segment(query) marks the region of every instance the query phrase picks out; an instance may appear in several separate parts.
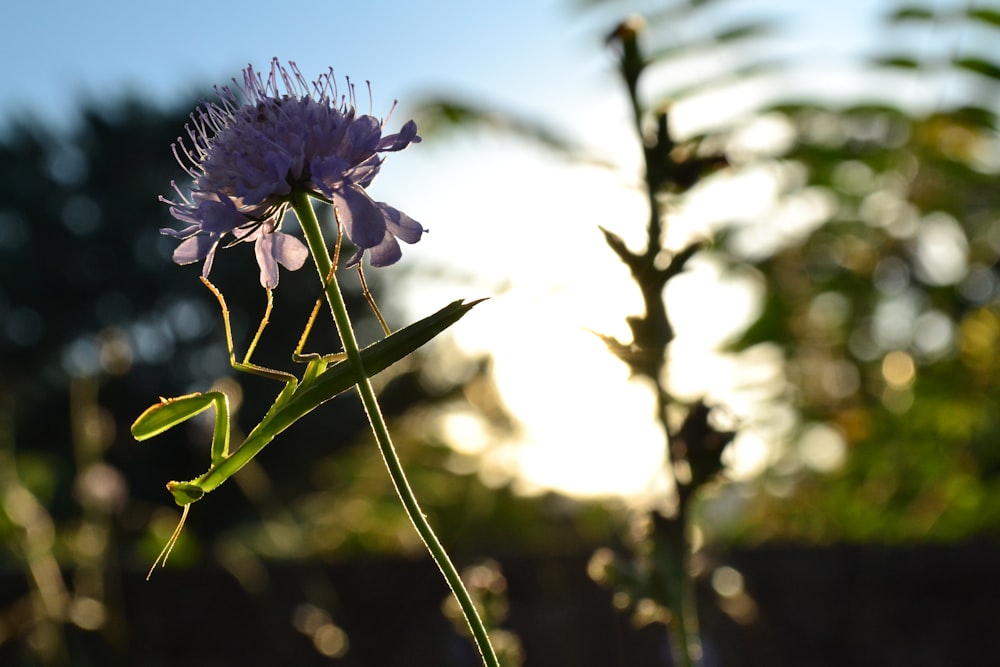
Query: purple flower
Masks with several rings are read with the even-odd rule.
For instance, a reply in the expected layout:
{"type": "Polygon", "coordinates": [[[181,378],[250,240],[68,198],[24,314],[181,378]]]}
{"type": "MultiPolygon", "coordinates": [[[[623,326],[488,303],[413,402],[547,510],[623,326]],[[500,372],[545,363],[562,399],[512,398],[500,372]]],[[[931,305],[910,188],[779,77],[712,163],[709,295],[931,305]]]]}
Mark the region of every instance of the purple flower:
{"type": "Polygon", "coordinates": [[[188,142],[180,139],[173,145],[174,154],[193,180],[191,197],[185,197],[175,185],[179,200],[160,199],[169,205],[172,216],[188,225],[181,230],[165,229],[160,232],[181,240],[172,257],[180,265],[204,260],[203,275],[207,276],[219,245],[231,234],[233,243],[253,241],[264,287],[273,288],[278,284],[278,263],[293,271],[302,266],[309,251],[298,238],[278,231],[292,192],[300,190],[334,205],[346,235],[358,249],[348,263],[357,264],[367,250],[372,266],[388,266],[401,258],[398,240],[415,244],[425,230],[418,222],[389,205],[371,200],[366,189],[380,170],[384,153],[398,151],[420,141],[414,121],[407,122],[397,134],[383,135],[384,121],[356,112],[353,86],[342,96],[338,93],[332,69],[309,85],[293,62],[286,68],[274,59],[266,81],[250,65],[243,73],[243,83],[216,90],[220,103],[203,103],[186,126],[188,142]]]}

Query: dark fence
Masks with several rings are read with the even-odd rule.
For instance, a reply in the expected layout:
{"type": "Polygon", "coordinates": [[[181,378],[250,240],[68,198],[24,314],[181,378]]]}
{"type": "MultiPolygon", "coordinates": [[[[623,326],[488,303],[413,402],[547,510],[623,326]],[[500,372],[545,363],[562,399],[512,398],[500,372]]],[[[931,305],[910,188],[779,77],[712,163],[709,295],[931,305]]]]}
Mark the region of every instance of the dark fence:
{"type": "MultiPolygon", "coordinates": [[[[147,583],[138,572],[108,594],[120,617],[112,616],[103,631],[87,632],[66,625],[65,640],[72,665],[205,666],[340,665],[374,667],[472,667],[477,664],[470,645],[459,637],[440,611],[447,592],[433,563],[397,560],[269,567],[266,588],[250,593],[224,571],[162,569],[147,583]],[[321,654],[293,619],[304,603],[320,604],[349,639],[348,651],[336,660],[321,654]]],[[[732,566],[743,574],[746,596],[738,607],[723,605],[706,577],[701,588],[706,667],[919,667],[1000,665],[999,547],[986,543],[950,547],[905,547],[841,546],[826,548],[768,547],[727,553],[714,559],[715,564],[732,566]]],[[[610,592],[592,583],[586,576],[587,554],[576,557],[500,559],[508,584],[510,613],[506,626],[522,638],[527,667],[649,667],[671,665],[665,630],[659,624],[635,629],[628,615],[613,611],[610,592]]],[[[33,665],[22,643],[10,638],[0,646],[0,665],[33,665]]],[[[10,572],[0,579],[0,602],[6,606],[27,591],[22,576],[10,572]]]]}

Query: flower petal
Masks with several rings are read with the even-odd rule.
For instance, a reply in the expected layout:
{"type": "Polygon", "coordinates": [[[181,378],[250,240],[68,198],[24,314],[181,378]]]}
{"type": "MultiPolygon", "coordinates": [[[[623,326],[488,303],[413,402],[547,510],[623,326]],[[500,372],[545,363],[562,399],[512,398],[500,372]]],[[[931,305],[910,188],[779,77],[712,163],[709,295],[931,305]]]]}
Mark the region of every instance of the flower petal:
{"type": "Polygon", "coordinates": [[[362,115],[351,123],[344,138],[344,144],[341,149],[342,154],[354,163],[362,161],[375,152],[380,142],[381,132],[381,125],[377,119],[369,115],[362,115]]]}
{"type": "Polygon", "coordinates": [[[232,200],[224,195],[218,195],[219,199],[205,199],[198,204],[198,217],[201,222],[201,228],[205,231],[211,233],[226,233],[246,223],[248,219],[236,207],[232,200]]]}
{"type": "Polygon", "coordinates": [[[382,138],[377,147],[378,152],[386,152],[399,151],[405,148],[411,143],[418,143],[422,140],[417,134],[417,127],[415,121],[409,120],[396,135],[388,135],[382,138]]]}
{"type": "Polygon", "coordinates": [[[384,203],[380,202],[376,204],[383,212],[386,218],[386,227],[394,236],[407,243],[412,244],[418,242],[425,231],[421,224],[414,220],[404,213],[384,203]]]}
{"type": "Polygon", "coordinates": [[[398,261],[402,255],[400,247],[394,236],[387,231],[383,240],[380,244],[368,250],[370,265],[374,267],[382,267],[391,265],[398,261]]]}
{"type": "Polygon", "coordinates": [[[288,152],[272,150],[260,156],[255,156],[254,162],[232,159],[242,177],[236,183],[234,189],[237,195],[248,205],[256,205],[264,203],[273,198],[287,195],[290,190],[288,175],[296,158],[288,152]]]}
{"type": "Polygon", "coordinates": [[[255,254],[260,271],[260,282],[263,287],[267,289],[273,289],[277,286],[279,279],[278,266],[274,256],[274,234],[268,233],[260,233],[255,240],[254,248],[255,254]]]}
{"type": "Polygon", "coordinates": [[[363,249],[375,246],[382,242],[386,231],[385,217],[382,212],[370,198],[359,188],[348,186],[332,193],[332,198],[335,204],[339,221],[344,225],[345,232],[350,240],[357,246],[363,249]]]}
{"type": "Polygon", "coordinates": [[[345,265],[346,268],[351,268],[355,266],[363,257],[365,249],[359,248],[354,252],[345,265]]]}
{"type": "Polygon", "coordinates": [[[294,271],[302,267],[309,255],[308,248],[297,237],[281,232],[274,232],[272,235],[272,250],[274,258],[283,266],[288,269],[294,271]]]}
{"type": "Polygon", "coordinates": [[[348,239],[358,247],[355,262],[370,250],[372,265],[383,266],[399,260],[399,242],[416,243],[425,231],[419,223],[389,206],[372,201],[366,190],[380,170],[385,153],[399,151],[420,140],[415,122],[406,122],[397,133],[385,135],[385,124],[371,114],[358,114],[353,94],[339,95],[332,70],[310,84],[292,63],[287,68],[274,59],[269,74],[246,68],[242,82],[234,79],[234,86],[217,88],[219,103],[204,103],[191,116],[186,138],[172,145],[175,156],[195,183],[188,197],[174,184],[175,198],[160,197],[183,228],[161,230],[180,242],[173,255],[178,264],[204,260],[206,275],[219,248],[252,241],[265,287],[277,286],[279,268],[300,269],[309,253],[300,240],[274,231],[295,190],[333,202],[348,239]]]}
{"type": "Polygon", "coordinates": [[[348,171],[352,164],[337,155],[331,155],[317,159],[311,163],[311,181],[325,196],[332,198],[333,192],[342,188],[348,171]]]}
{"type": "Polygon", "coordinates": [[[205,259],[218,243],[220,237],[207,235],[197,235],[189,238],[185,240],[176,247],[173,253],[172,258],[175,263],[182,265],[193,263],[205,259]]]}

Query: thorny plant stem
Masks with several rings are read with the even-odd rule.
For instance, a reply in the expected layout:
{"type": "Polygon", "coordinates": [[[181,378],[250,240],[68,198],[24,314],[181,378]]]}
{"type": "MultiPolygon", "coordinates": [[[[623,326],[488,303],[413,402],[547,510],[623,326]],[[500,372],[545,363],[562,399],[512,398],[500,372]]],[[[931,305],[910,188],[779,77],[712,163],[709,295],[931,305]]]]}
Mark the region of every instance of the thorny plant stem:
{"type": "MultiPolygon", "coordinates": [[[[672,330],[663,302],[662,285],[656,284],[657,289],[644,289],[643,277],[650,278],[655,272],[655,262],[662,249],[664,230],[663,213],[659,197],[665,182],[664,164],[672,159],[671,153],[672,143],[664,114],[658,115],[656,135],[649,136],[645,125],[646,116],[639,94],[639,81],[647,65],[638,41],[640,29],[627,23],[619,28],[618,37],[621,42],[621,73],[627,89],[637,136],[642,143],[646,175],[647,200],[650,206],[646,248],[642,256],[648,270],[633,275],[639,285],[645,302],[647,318],[660,318],[665,337],[664,345],[670,345],[672,330]]],[[[657,410],[666,440],[668,466],[678,492],[677,514],[669,531],[666,574],[669,579],[667,597],[673,619],[668,625],[675,659],[681,667],[692,667],[700,663],[701,653],[696,610],[694,583],[689,573],[690,546],[688,531],[689,494],[683,492],[675,472],[676,456],[670,444],[671,433],[668,418],[670,398],[663,381],[666,352],[666,347],[659,357],[659,367],[655,375],[657,410]]]]}
{"type": "Polygon", "coordinates": [[[379,449],[395,488],[408,516],[442,573],[461,608],[486,667],[500,667],[486,629],[460,576],[423,513],[409,484],[393,444],[378,402],[363,364],[360,351],[347,310],[317,218],[307,195],[296,191],[292,196],[292,207],[300,223],[312,255],[346,354],[355,372],[356,387],[363,404],[379,449]]]}

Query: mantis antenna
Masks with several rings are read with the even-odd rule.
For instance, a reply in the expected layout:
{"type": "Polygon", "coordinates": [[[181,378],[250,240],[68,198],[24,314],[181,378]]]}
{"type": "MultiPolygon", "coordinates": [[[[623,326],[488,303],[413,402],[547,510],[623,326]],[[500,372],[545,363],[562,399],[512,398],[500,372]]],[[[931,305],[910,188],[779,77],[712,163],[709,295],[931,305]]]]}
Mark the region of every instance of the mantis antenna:
{"type": "Polygon", "coordinates": [[[165,566],[170,555],[181,533],[190,509],[190,504],[184,506],[181,517],[176,527],[165,545],[153,563],[147,574],[146,580],[149,581],[154,571],[158,565],[165,566]]]}

